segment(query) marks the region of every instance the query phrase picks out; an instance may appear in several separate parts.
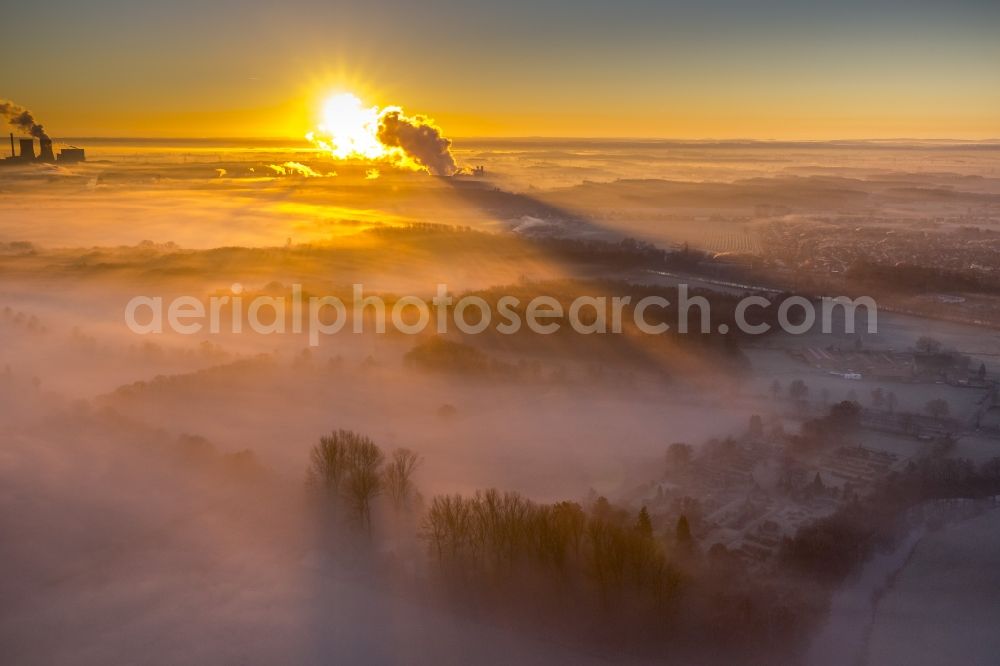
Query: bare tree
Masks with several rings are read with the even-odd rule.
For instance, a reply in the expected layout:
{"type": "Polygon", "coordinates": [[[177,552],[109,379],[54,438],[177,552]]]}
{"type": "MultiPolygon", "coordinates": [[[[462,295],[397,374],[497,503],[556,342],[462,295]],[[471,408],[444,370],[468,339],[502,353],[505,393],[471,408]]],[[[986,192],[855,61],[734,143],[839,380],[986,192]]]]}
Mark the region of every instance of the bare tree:
{"type": "MultiPolygon", "coordinates": [[[[466,499],[458,495],[433,497],[423,523],[423,536],[430,542],[430,552],[442,565],[442,571],[456,570],[493,579],[497,576],[509,576],[528,567],[541,567],[535,571],[554,571],[562,582],[594,580],[605,602],[625,590],[626,582],[635,589],[651,592],[654,598],[663,599],[675,589],[678,577],[666,559],[660,543],[652,535],[652,526],[648,511],[642,510],[634,526],[616,516],[618,512],[603,497],[595,503],[601,514],[588,516],[578,504],[565,502],[549,505],[536,504],[517,494],[489,489],[466,499]]],[[[475,577],[463,577],[464,582],[474,582],[475,577]]]]}
{"type": "Polygon", "coordinates": [[[637,533],[646,538],[653,538],[653,529],[649,513],[646,507],[642,506],[635,525],[635,529],[637,533]]]}
{"type": "Polygon", "coordinates": [[[370,513],[372,500],[379,494],[382,488],[381,468],[385,456],[370,438],[348,430],[339,430],[321,438],[319,443],[310,451],[310,464],[307,470],[307,485],[320,490],[332,501],[342,499],[346,500],[360,522],[370,529],[371,525],[370,513]]]}
{"type": "Polygon", "coordinates": [[[327,492],[330,497],[337,497],[343,480],[348,471],[348,452],[349,444],[360,436],[348,430],[338,430],[327,436],[321,437],[320,442],[310,452],[310,464],[307,470],[307,484],[327,492]]]}
{"type": "Polygon", "coordinates": [[[384,461],[384,453],[369,438],[357,435],[357,439],[351,441],[348,447],[349,475],[346,480],[344,491],[358,519],[370,532],[371,526],[371,502],[382,491],[382,478],[380,469],[384,461]]]}
{"type": "Polygon", "coordinates": [[[682,514],[678,519],[676,527],[676,544],[679,550],[686,553],[690,553],[694,547],[694,542],[689,522],[686,516],[682,514]]]}
{"type": "Polygon", "coordinates": [[[411,450],[401,447],[393,452],[392,460],[388,464],[384,473],[384,485],[396,510],[401,510],[407,503],[414,489],[412,477],[421,462],[421,458],[411,450]]]}

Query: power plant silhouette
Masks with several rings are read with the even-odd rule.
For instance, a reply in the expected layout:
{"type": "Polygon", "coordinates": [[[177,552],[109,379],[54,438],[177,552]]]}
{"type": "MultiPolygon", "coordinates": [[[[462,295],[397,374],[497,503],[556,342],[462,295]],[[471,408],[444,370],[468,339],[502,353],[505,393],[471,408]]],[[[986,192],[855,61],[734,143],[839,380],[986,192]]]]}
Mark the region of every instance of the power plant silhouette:
{"type": "Polygon", "coordinates": [[[39,153],[35,154],[34,138],[22,138],[18,139],[20,150],[19,154],[15,154],[15,138],[13,133],[10,133],[10,156],[6,158],[0,163],[10,165],[32,162],[55,163],[73,163],[86,161],[84,149],[75,147],[68,147],[60,150],[57,158],[53,152],[52,141],[47,135],[39,139],[39,153]]]}

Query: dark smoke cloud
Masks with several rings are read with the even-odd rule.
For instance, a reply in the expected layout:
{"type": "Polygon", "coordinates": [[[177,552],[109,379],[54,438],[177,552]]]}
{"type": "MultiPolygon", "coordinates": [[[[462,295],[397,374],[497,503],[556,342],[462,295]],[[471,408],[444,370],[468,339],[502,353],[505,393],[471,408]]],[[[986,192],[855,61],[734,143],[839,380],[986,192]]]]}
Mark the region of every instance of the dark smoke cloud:
{"type": "Polygon", "coordinates": [[[19,105],[9,101],[0,101],[0,114],[6,119],[9,124],[18,128],[34,137],[42,139],[48,137],[44,130],[42,125],[36,122],[31,112],[25,108],[19,105]]]}
{"type": "Polygon", "coordinates": [[[434,175],[451,176],[457,171],[456,163],[450,151],[451,141],[443,136],[440,129],[423,116],[406,117],[400,109],[390,108],[383,111],[379,119],[378,140],[385,145],[399,148],[434,175]]]}

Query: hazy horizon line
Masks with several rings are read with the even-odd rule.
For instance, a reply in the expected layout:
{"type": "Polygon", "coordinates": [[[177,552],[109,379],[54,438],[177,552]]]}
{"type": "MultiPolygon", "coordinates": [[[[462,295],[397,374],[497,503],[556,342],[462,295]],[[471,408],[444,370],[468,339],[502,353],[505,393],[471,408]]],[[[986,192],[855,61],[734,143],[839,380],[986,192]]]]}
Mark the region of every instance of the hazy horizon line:
{"type": "MultiPolygon", "coordinates": [[[[886,145],[899,147],[928,145],[974,147],[1000,147],[1000,137],[979,139],[897,137],[893,138],[786,139],[764,138],[697,138],[645,137],[546,136],[540,135],[508,136],[459,136],[448,137],[454,142],[502,142],[595,143],[632,144],[646,143],[655,144],[721,145],[729,144],[798,145],[826,145],[837,146],[866,145],[886,145]]],[[[273,136],[133,136],[72,135],[63,137],[53,136],[52,140],[58,142],[85,141],[124,142],[130,141],[148,143],[196,142],[200,143],[221,142],[260,143],[272,145],[283,143],[310,145],[304,137],[273,136]]]]}

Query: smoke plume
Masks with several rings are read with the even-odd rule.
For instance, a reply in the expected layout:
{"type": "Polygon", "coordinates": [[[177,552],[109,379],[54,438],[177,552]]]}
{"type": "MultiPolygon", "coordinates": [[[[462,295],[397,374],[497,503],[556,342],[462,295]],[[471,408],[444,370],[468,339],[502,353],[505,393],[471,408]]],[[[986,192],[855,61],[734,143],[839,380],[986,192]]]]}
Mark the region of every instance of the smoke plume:
{"type": "MultiPolygon", "coordinates": [[[[299,175],[305,177],[322,177],[323,175],[310,167],[301,163],[292,161],[287,161],[280,165],[270,164],[269,168],[273,170],[277,175],[285,176],[286,175],[299,175]]],[[[336,176],[335,172],[328,172],[325,176],[336,176]]]]}
{"type": "Polygon", "coordinates": [[[387,108],[380,114],[377,139],[384,145],[401,149],[410,157],[434,175],[445,176],[453,175],[458,169],[450,151],[451,141],[443,136],[440,129],[433,125],[430,120],[422,116],[406,117],[399,108],[387,108]]]}
{"type": "Polygon", "coordinates": [[[9,101],[0,101],[0,113],[6,120],[9,124],[18,128],[36,138],[43,139],[47,139],[48,137],[44,130],[42,125],[36,122],[31,112],[25,108],[19,105],[9,101]]]}

